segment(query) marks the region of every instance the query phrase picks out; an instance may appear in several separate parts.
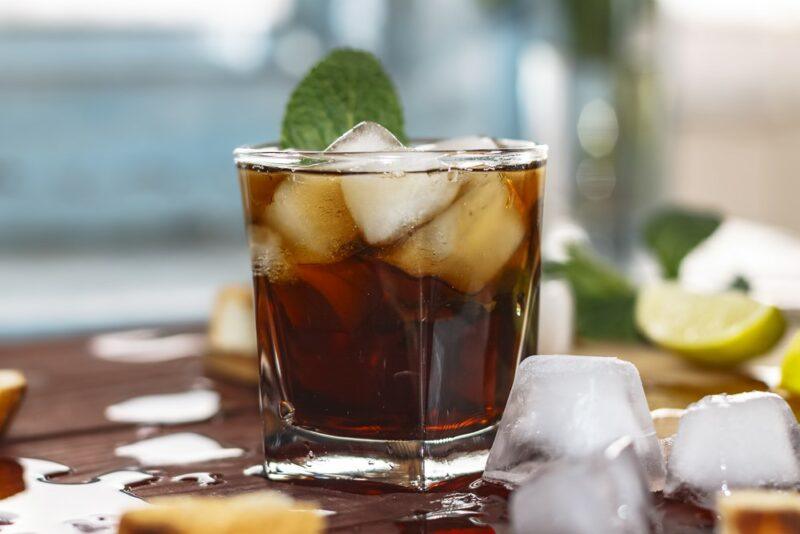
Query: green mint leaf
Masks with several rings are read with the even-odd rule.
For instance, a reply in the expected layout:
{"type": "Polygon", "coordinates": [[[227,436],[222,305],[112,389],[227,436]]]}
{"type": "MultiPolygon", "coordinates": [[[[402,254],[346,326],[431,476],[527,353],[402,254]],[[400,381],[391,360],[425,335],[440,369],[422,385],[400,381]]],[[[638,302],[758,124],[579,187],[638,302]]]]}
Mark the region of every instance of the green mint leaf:
{"type": "Polygon", "coordinates": [[[664,276],[669,279],[677,278],[681,261],[693,249],[713,233],[721,222],[721,217],[716,213],[694,211],[680,208],[668,208],[658,212],[649,218],[645,225],[644,232],[644,239],[647,246],[656,257],[660,263],[664,276]]]}
{"type": "Polygon", "coordinates": [[[371,121],[380,124],[389,130],[402,142],[407,142],[401,105],[393,84],[377,59],[371,53],[350,49],[336,49],[314,66],[294,90],[287,105],[283,120],[280,144],[282,148],[294,148],[304,150],[323,150],[341,135],[361,121],[371,121]]]}
{"type": "Polygon", "coordinates": [[[627,341],[640,341],[634,321],[634,309],[636,298],[636,288],[612,266],[599,258],[582,246],[572,244],[568,249],[568,259],[562,263],[550,262],[546,263],[544,270],[548,276],[564,278],[570,285],[575,299],[576,311],[576,327],[578,335],[585,338],[627,341]]]}
{"type": "Polygon", "coordinates": [[[729,287],[729,290],[740,291],[746,294],[750,292],[751,286],[750,282],[742,275],[738,275],[731,283],[729,287]]]}

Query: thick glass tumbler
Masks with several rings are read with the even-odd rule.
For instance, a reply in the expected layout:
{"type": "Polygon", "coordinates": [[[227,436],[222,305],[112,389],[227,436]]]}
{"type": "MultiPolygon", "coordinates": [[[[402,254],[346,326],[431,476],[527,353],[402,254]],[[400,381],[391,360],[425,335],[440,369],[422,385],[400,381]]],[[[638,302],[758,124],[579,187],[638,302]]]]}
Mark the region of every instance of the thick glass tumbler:
{"type": "Polygon", "coordinates": [[[500,420],[519,359],[536,351],[537,293],[540,265],[540,230],[546,147],[519,141],[506,141],[497,149],[448,151],[421,144],[413,150],[385,152],[298,152],[266,146],[245,147],[235,150],[251,250],[261,368],[261,392],[267,476],[274,479],[332,479],[356,483],[367,481],[422,490],[483,469],[496,424],[500,420]]]}

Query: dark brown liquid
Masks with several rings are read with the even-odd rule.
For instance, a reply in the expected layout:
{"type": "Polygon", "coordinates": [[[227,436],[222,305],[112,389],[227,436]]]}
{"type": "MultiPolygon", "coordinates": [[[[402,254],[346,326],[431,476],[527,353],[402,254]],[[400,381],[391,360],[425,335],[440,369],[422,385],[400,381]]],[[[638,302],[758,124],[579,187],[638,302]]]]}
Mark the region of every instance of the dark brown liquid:
{"type": "MultiPolygon", "coordinates": [[[[441,439],[483,429],[499,420],[509,393],[519,355],[535,352],[535,314],[530,287],[535,287],[539,269],[538,227],[540,218],[541,169],[531,169],[500,173],[464,173],[504,182],[511,192],[506,208],[520,214],[526,234],[497,272],[476,291],[459,291],[457,273],[452,284],[436,276],[414,276],[384,260],[384,247],[368,246],[362,241],[352,242],[343,258],[329,263],[299,263],[293,266],[292,280],[271,280],[267,274],[254,276],[259,344],[267,359],[269,397],[282,399],[281,415],[290,417],[294,425],[333,435],[385,439],[441,439]]],[[[264,224],[259,211],[270,204],[277,182],[288,179],[285,173],[248,169],[241,171],[249,224],[264,224]]]]}

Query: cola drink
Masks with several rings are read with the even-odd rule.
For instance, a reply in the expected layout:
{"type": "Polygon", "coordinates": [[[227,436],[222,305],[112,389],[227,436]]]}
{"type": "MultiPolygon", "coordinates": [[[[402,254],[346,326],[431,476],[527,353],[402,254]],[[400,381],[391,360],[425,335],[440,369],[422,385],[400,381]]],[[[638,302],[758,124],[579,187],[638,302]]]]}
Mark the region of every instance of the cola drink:
{"type": "Polygon", "coordinates": [[[266,474],[273,478],[325,478],[365,480],[424,489],[448,479],[482,469],[494,426],[501,418],[519,358],[536,352],[536,296],[540,267],[540,230],[545,161],[543,148],[519,141],[513,148],[446,151],[437,149],[396,152],[385,162],[381,153],[305,154],[258,147],[236,154],[253,267],[267,458],[266,474]]]}

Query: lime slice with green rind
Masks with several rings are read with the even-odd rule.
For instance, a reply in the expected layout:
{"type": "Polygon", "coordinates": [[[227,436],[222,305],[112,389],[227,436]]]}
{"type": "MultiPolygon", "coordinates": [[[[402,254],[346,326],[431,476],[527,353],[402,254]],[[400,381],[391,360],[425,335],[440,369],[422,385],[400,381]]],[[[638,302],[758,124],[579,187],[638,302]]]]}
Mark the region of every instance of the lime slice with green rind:
{"type": "Polygon", "coordinates": [[[635,313],[638,328],[652,342],[697,362],[709,365],[732,365],[762,354],[774,346],[785,330],[785,320],[777,308],[759,303],[740,292],[726,292],[714,294],[702,294],[689,292],[674,284],[658,284],[643,288],[638,294],[635,313]]]}
{"type": "Polygon", "coordinates": [[[781,381],[780,386],[784,389],[795,395],[800,395],[800,332],[796,332],[788,344],[781,366],[781,381]]]}

